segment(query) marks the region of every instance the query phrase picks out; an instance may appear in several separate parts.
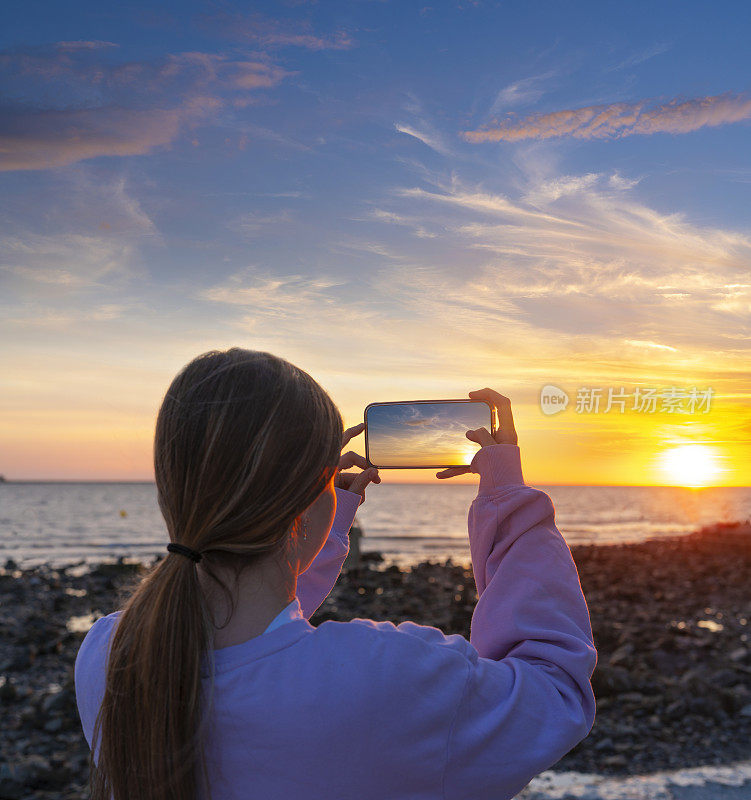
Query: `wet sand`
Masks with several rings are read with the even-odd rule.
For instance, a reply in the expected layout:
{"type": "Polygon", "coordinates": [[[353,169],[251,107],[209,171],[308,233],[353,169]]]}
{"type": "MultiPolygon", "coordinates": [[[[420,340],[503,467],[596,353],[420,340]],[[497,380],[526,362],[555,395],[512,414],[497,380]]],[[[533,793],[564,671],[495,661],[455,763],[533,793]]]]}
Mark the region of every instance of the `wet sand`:
{"type": "MultiPolygon", "coordinates": [[[[553,769],[615,776],[638,775],[661,770],[730,763],[751,758],[751,526],[723,524],[686,536],[629,545],[581,546],[572,549],[589,606],[599,658],[593,682],[598,701],[596,723],[590,736],[557,764],[553,769]]],[[[0,798],[85,798],[88,751],[80,730],[73,691],[72,667],[85,630],[92,620],[115,609],[124,586],[137,579],[143,567],[120,562],[87,567],[17,569],[11,561],[0,572],[0,703],[3,719],[0,735],[0,798]]],[[[406,571],[384,563],[379,555],[365,552],[360,567],[347,569],[311,622],[362,617],[394,621],[411,620],[467,636],[476,594],[471,570],[450,563],[423,562],[406,571]]]]}

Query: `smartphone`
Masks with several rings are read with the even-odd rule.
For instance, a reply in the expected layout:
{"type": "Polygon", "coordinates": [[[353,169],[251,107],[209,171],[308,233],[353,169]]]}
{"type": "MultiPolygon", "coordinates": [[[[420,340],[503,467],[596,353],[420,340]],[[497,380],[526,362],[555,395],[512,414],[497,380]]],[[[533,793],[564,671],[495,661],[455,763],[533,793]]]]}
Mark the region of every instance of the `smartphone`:
{"type": "Polygon", "coordinates": [[[432,469],[469,465],[480,446],[466,437],[467,430],[485,427],[493,434],[496,429],[494,409],[484,400],[420,400],[371,403],[364,409],[365,447],[367,464],[382,469],[396,468],[409,469],[428,468],[432,469]]]}

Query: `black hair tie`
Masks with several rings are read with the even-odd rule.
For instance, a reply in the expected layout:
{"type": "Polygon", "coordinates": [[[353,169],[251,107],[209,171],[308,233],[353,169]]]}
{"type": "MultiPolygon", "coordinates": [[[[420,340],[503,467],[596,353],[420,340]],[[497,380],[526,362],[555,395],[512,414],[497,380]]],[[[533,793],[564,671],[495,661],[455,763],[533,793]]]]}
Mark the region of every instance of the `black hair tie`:
{"type": "Polygon", "coordinates": [[[202,554],[199,552],[183,544],[171,542],[167,546],[167,550],[171,553],[175,553],[186,556],[196,563],[200,562],[202,558],[202,554]]]}

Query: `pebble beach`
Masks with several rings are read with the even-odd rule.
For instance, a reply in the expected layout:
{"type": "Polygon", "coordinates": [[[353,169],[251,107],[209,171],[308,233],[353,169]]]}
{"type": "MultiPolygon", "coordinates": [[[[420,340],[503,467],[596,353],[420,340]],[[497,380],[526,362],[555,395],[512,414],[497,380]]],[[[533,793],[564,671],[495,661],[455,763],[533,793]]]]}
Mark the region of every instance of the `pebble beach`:
{"type": "MultiPolygon", "coordinates": [[[[751,527],[747,522],[709,526],[689,535],[657,539],[636,544],[575,546],[571,548],[589,606],[599,659],[593,679],[598,715],[590,735],[551,769],[626,778],[667,770],[728,765],[751,759],[751,527]]],[[[75,800],[87,797],[88,752],[76,711],[72,670],[79,644],[93,620],[116,609],[124,591],[141,575],[146,566],[121,560],[109,563],[21,569],[11,560],[0,571],[0,700],[3,722],[0,732],[0,800],[59,798],[75,800]]],[[[410,620],[467,636],[476,595],[471,569],[451,562],[424,561],[409,568],[387,563],[379,553],[364,552],[359,565],[344,569],[332,593],[312,618],[312,623],[361,617],[398,622],[410,620]]]]}

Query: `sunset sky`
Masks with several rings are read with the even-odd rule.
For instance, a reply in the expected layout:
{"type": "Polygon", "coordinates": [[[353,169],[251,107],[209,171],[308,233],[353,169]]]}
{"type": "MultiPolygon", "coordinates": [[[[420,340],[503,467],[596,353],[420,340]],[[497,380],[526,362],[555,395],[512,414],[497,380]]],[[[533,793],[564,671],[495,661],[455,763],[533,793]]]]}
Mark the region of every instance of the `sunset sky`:
{"type": "MultiPolygon", "coordinates": [[[[309,371],[331,394],[352,426],[373,401],[466,397],[468,391],[489,386],[511,397],[526,480],[542,484],[751,484],[751,4],[744,2],[444,2],[374,1],[257,3],[13,2],[0,8],[0,472],[10,479],[151,479],[153,422],[166,387],[183,364],[206,350],[236,346],[272,351],[309,371]],[[710,410],[639,409],[633,392],[712,391],[710,410]],[[539,394],[550,384],[570,397],[564,412],[543,414],[539,394]],[[629,395],[624,410],[604,410],[609,389],[629,395]],[[594,389],[602,394],[598,410],[576,402],[594,389]]],[[[432,472],[384,473],[384,480],[435,480],[432,472]]]]}

